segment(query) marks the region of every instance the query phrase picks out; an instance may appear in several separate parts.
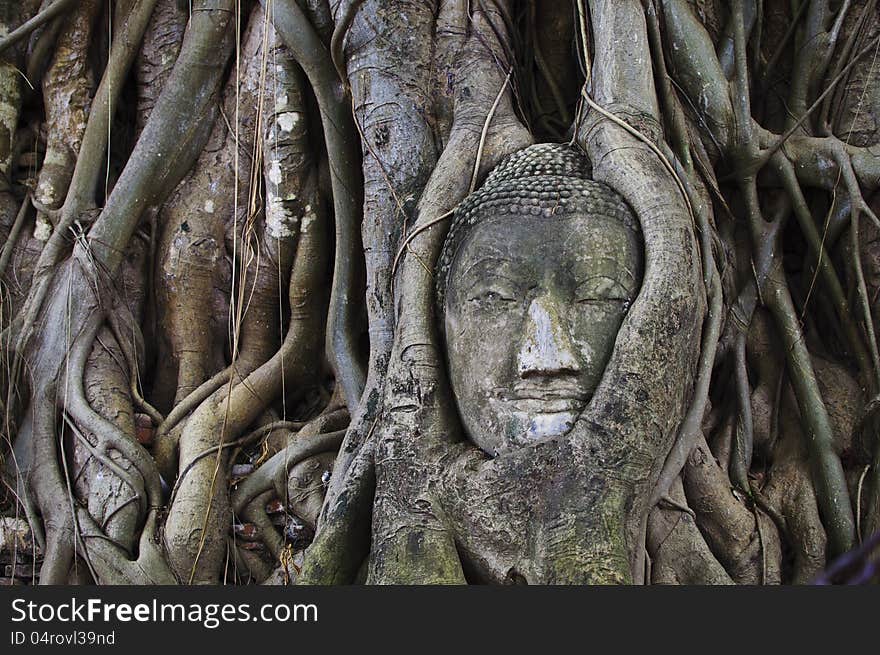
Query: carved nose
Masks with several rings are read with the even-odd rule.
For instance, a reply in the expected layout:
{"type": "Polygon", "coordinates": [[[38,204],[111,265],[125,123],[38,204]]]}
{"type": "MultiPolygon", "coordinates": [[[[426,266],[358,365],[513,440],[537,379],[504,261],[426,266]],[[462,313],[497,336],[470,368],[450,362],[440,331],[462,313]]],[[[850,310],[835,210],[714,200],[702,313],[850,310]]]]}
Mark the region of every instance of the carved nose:
{"type": "Polygon", "coordinates": [[[523,337],[517,359],[519,377],[525,377],[566,373],[578,373],[581,368],[575,348],[564,326],[555,304],[544,297],[533,299],[530,305],[523,337]]]}

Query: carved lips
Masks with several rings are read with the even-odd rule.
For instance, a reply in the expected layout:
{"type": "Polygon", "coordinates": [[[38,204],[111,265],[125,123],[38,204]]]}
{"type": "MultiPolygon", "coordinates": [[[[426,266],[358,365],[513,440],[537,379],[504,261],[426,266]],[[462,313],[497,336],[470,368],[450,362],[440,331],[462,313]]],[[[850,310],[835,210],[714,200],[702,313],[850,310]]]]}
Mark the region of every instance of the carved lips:
{"type": "Polygon", "coordinates": [[[574,423],[589,401],[590,394],[578,385],[559,380],[548,380],[515,384],[513,390],[498,390],[496,397],[491,402],[496,405],[496,412],[513,414],[526,429],[520,438],[527,441],[562,436],[570,431],[574,423]]]}
{"type": "Polygon", "coordinates": [[[575,411],[579,412],[585,407],[590,395],[584,390],[574,385],[560,384],[549,381],[545,384],[538,385],[532,384],[517,384],[512,391],[507,390],[498,394],[499,400],[506,402],[518,410],[533,415],[575,411]]]}

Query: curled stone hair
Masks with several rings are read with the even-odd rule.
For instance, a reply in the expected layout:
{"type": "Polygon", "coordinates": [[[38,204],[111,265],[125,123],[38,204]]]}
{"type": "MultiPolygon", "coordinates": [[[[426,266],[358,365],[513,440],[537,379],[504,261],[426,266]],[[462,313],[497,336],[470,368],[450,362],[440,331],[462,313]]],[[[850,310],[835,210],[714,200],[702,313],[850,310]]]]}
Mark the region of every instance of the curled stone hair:
{"type": "Polygon", "coordinates": [[[589,179],[591,168],[588,158],[576,149],[565,144],[546,143],[532,146],[510,155],[493,170],[479,189],[465,198],[456,208],[437,266],[436,279],[437,306],[443,311],[449,273],[458,248],[471,228],[483,220],[501,215],[521,216],[526,215],[549,217],[556,215],[579,213],[612,218],[635,232],[641,232],[638,221],[622,197],[609,186],[589,179]]]}

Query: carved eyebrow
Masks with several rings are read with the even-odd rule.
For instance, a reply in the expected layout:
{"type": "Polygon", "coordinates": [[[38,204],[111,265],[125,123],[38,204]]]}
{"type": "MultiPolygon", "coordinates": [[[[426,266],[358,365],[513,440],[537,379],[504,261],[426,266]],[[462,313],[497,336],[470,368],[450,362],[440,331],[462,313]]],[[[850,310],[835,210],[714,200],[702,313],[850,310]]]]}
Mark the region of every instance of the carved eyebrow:
{"type": "MultiPolygon", "coordinates": [[[[594,257],[595,260],[602,261],[609,261],[618,264],[617,258],[609,255],[600,256],[594,257]]],[[[633,271],[626,267],[621,267],[617,267],[621,271],[628,275],[631,280],[636,280],[636,276],[633,271]]]]}
{"type": "Polygon", "coordinates": [[[495,283],[509,287],[509,292],[516,294],[518,289],[522,287],[522,280],[516,280],[515,270],[522,267],[521,263],[502,257],[486,256],[475,262],[461,273],[459,279],[462,286],[462,291],[465,295],[469,296],[482,287],[495,283]],[[506,270],[512,267],[513,271],[506,270]]]}
{"type": "Polygon", "coordinates": [[[633,293],[638,289],[641,279],[628,267],[620,266],[616,258],[609,256],[594,257],[593,261],[609,261],[615,263],[616,277],[600,274],[592,273],[593,267],[589,266],[582,267],[574,266],[571,273],[575,280],[576,285],[576,289],[585,284],[594,278],[607,278],[619,284],[627,290],[627,293],[633,293]]]}
{"type": "MultiPolygon", "coordinates": [[[[521,264],[515,260],[496,256],[489,256],[479,259],[459,274],[463,278],[479,267],[492,265],[488,272],[497,277],[506,277],[499,273],[499,267],[504,266],[518,266],[521,264]]],[[[513,282],[512,278],[510,281],[513,282]]]]}
{"type": "MultiPolygon", "coordinates": [[[[576,291],[583,293],[601,293],[608,294],[620,290],[627,296],[633,294],[635,290],[620,280],[614,277],[606,275],[591,275],[577,281],[576,291]],[[601,281],[612,283],[606,288],[602,289],[601,281]],[[588,286],[588,289],[581,291],[583,286],[588,286]]],[[[631,276],[632,280],[635,277],[631,276]]]]}

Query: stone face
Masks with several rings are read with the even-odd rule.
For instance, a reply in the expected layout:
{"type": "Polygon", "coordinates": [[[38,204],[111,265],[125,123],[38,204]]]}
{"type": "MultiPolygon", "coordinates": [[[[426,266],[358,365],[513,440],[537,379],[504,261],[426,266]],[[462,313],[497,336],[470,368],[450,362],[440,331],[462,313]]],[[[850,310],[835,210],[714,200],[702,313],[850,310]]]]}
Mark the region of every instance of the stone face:
{"type": "Polygon", "coordinates": [[[641,239],[637,222],[621,198],[608,187],[588,180],[589,162],[575,150],[563,145],[543,144],[517,153],[494,170],[482,188],[459,205],[441,258],[438,286],[450,378],[462,424],[473,443],[492,456],[532,442],[565,435],[588,403],[610,358],[621,323],[640,286],[643,265],[641,239]]]}

